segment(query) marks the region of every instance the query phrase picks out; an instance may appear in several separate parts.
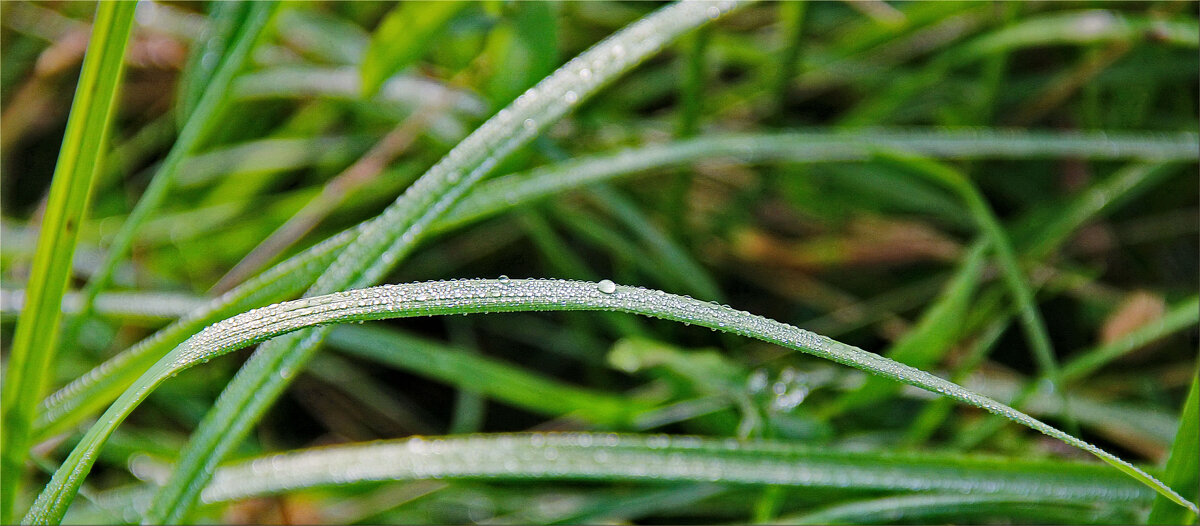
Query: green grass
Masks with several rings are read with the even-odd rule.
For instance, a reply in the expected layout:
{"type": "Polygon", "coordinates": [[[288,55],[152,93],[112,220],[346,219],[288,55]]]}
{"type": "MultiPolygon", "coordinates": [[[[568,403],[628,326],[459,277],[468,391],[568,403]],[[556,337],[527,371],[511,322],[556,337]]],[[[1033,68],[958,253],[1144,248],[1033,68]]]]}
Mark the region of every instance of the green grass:
{"type": "Polygon", "coordinates": [[[133,4],[114,3],[98,5],[95,17],[99,27],[90,40],[57,162],[27,286],[27,308],[15,330],[6,364],[3,393],[3,447],[0,488],[0,523],[14,520],[14,502],[22,483],[24,462],[31,445],[31,429],[39,402],[51,383],[61,310],[60,305],[70,279],[71,267],[81,224],[105,153],[124,65],[124,57],[133,20],[133,4]]]}
{"type": "Polygon", "coordinates": [[[33,523],[466,522],[1044,523],[1188,523],[1196,521],[1196,294],[1197,32],[1195,13],[1181,4],[871,3],[404,3],[222,3],[183,6],[142,2],[131,40],[132,4],[5,4],[3,17],[4,199],[0,336],[5,346],[2,519],[33,523]],[[71,75],[71,46],[97,20],[79,79],[71,75]]]}

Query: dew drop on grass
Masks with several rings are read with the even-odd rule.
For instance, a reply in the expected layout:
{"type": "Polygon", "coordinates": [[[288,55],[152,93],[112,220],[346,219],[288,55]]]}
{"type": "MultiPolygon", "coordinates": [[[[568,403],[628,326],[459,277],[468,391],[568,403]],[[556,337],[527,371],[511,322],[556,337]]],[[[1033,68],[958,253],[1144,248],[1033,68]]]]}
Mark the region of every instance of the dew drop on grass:
{"type": "Polygon", "coordinates": [[[597,283],[597,290],[603,293],[607,294],[611,294],[615,292],[616,288],[615,283],[610,280],[606,279],[597,283]]]}

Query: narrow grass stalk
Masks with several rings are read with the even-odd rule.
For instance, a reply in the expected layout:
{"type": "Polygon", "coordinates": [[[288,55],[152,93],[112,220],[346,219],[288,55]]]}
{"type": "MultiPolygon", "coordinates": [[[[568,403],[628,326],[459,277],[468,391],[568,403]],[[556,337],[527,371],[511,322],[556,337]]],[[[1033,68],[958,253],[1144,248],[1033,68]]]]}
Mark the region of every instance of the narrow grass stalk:
{"type": "Polygon", "coordinates": [[[51,185],[29,279],[26,285],[28,308],[18,320],[6,366],[3,389],[0,467],[0,523],[12,522],[39,400],[45,395],[52,377],[58,337],[62,298],[68,286],[80,225],[85,215],[93,186],[99,175],[116,106],[118,87],[124,71],[124,57],[133,21],[134,2],[115,2],[98,4],[89,42],[51,185]]]}
{"type": "Polygon", "coordinates": [[[347,354],[418,374],[465,389],[472,388],[493,399],[554,417],[568,416],[610,427],[627,428],[638,414],[652,408],[651,404],[565,384],[489,357],[469,352],[461,348],[437,343],[413,336],[373,327],[341,326],[331,331],[327,343],[347,354]]]}
{"type": "MultiPolygon", "coordinates": [[[[456,280],[381,286],[301,299],[248,311],[208,327],[165,356],[124,393],[86,434],[53,477],[23,522],[58,523],[105,441],[130,412],[159,385],[181,371],[221,355],[276,336],[314,326],[373,319],[471,313],[560,310],[596,310],[626,312],[691,324],[757,339],[807,353],[937,393],[1007,418],[1095,455],[1182,506],[1194,511],[1196,506],[1147,473],[1105,451],[1005,405],[925,372],[786,324],[713,303],[635,287],[618,286],[607,280],[599,283],[558,280],[456,280]]],[[[277,369],[274,374],[285,377],[295,375],[295,369],[277,369]]],[[[152,507],[146,521],[159,522],[152,507]]],[[[207,484],[209,478],[203,478],[197,493],[207,484]]]]}
{"type": "MultiPolygon", "coordinates": [[[[1192,382],[1183,407],[1179,421],[1179,425],[1163,477],[1171,487],[1183,494],[1195,496],[1200,485],[1200,476],[1197,472],[1197,466],[1200,462],[1200,364],[1193,373],[1192,382]]],[[[1196,510],[1186,510],[1173,505],[1168,500],[1156,498],[1147,521],[1148,524],[1191,524],[1196,522],[1196,510]]]]}
{"type": "Polygon", "coordinates": [[[185,160],[199,145],[227,106],[229,89],[235,75],[242,69],[254,47],[278,6],[274,0],[250,3],[244,20],[229,46],[228,52],[206,83],[193,109],[187,113],[187,119],[171,149],[145,191],[115,236],[100,271],[89,281],[85,289],[83,308],[75,323],[79,323],[89,315],[97,295],[106,288],[117,265],[130,249],[138,229],[167,196],[185,160]]]}
{"type": "Polygon", "coordinates": [[[1200,320],[1200,297],[1194,296],[1173,304],[1161,318],[1147,323],[1116,340],[1079,353],[1062,367],[1061,374],[1063,382],[1081,381],[1102,367],[1123,356],[1152,342],[1186,328],[1195,326],[1200,320]]]}
{"type": "MultiPolygon", "coordinates": [[[[652,169],[729,156],[746,163],[781,162],[825,162],[869,159],[882,148],[941,158],[1004,158],[1019,159],[1073,156],[1094,159],[1158,159],[1183,161],[1196,159],[1199,151],[1197,134],[1124,134],[964,131],[882,130],[843,134],[822,131],[707,137],[582,158],[484,182],[430,227],[431,235],[447,232],[516,207],[566,191],[652,169]]],[[[368,223],[362,223],[277,265],[158,332],[77,379],[45,401],[36,427],[41,438],[74,424],[111,402],[157,359],[204,326],[244,310],[287,299],[305,290],[332,262],[337,253],[362,232],[368,223]]],[[[1112,198],[1144,185],[1146,169],[1161,172],[1157,167],[1123,171],[1072,207],[1048,234],[1041,235],[1030,256],[1037,259],[1100,207],[1110,206],[1112,198]]]]}
{"type": "Polygon", "coordinates": [[[941,491],[1085,503],[1100,501],[1138,505],[1148,502],[1153,492],[1114,472],[1093,464],[977,456],[856,452],[769,441],[716,440],[690,436],[633,435],[610,433],[535,433],[412,438],[304,450],[269,455],[222,467],[203,493],[204,502],[211,503],[308,488],[378,480],[466,478],[500,480],[566,480],[674,482],[706,482],[901,491],[941,491]]]}

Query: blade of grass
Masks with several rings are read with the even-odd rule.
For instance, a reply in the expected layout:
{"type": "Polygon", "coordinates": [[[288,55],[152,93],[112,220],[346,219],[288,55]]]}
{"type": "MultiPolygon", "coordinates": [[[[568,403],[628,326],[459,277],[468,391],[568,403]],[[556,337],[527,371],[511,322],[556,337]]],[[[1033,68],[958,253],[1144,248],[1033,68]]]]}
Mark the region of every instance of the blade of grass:
{"type": "Polygon", "coordinates": [[[178,88],[176,117],[178,129],[182,130],[198,106],[199,102],[221,65],[229,56],[227,52],[235,43],[238,34],[251,20],[251,2],[220,2],[212,5],[202,37],[192,43],[187,63],[182,73],[178,88]]]}
{"type": "MultiPolygon", "coordinates": [[[[1131,332],[1120,339],[1091,349],[1078,352],[1077,357],[1065,364],[1062,373],[1062,380],[1066,383],[1079,382],[1096,370],[1123,355],[1143,347],[1147,344],[1183,329],[1194,326],[1200,318],[1200,305],[1196,296],[1173,305],[1163,318],[1131,332]]],[[[959,437],[957,444],[959,448],[972,448],[996,432],[1003,425],[1003,421],[992,420],[974,427],[967,433],[959,437]]],[[[1041,385],[1036,382],[1029,382],[1009,398],[1009,404],[1015,407],[1023,407],[1031,398],[1039,393],[1041,385]]],[[[966,360],[975,366],[982,361],[982,353],[972,353],[972,357],[966,360]]],[[[968,367],[955,372],[955,377],[962,378],[968,367]]],[[[1007,321],[1007,315],[999,320],[1007,321]]]]}
{"type": "MultiPolygon", "coordinates": [[[[1200,423],[1200,372],[1193,372],[1192,382],[1179,419],[1179,426],[1163,476],[1167,484],[1183,495],[1196,496],[1199,485],[1197,467],[1200,463],[1200,423]]],[[[1193,524],[1196,520],[1196,511],[1183,509],[1164,499],[1156,498],[1147,521],[1148,524],[1193,524]]]]}
{"type": "Polygon", "coordinates": [[[1152,342],[1179,331],[1196,325],[1200,320],[1200,297],[1194,296],[1173,304],[1161,318],[1145,324],[1116,340],[1079,353],[1064,365],[1061,371],[1063,382],[1074,382],[1081,381],[1103,366],[1124,355],[1141,348],[1152,342]]]}
{"type": "MultiPolygon", "coordinates": [[[[610,280],[597,283],[560,280],[457,280],[380,286],[300,299],[249,311],[209,326],[161,359],[123,393],[79,442],[38,498],[23,523],[58,523],[108,436],[153,389],[181,371],[221,355],[286,333],[303,334],[306,327],[364,320],[412,316],[546,310],[600,310],[624,312],[692,324],[780,345],[934,392],[1012,420],[1092,454],[1191,511],[1196,506],[1144,471],[1093,445],[1061,431],[1012,408],[933,375],[880,356],[785,324],[716,304],[647,289],[615,285],[610,280]]],[[[272,374],[285,378],[296,374],[296,369],[278,368],[272,374]]],[[[158,522],[153,505],[146,521],[158,522]]],[[[197,494],[210,478],[200,477],[197,494]]],[[[216,466],[206,466],[210,477],[216,466]]]]}
{"type": "Polygon", "coordinates": [[[83,308],[73,325],[77,326],[90,315],[96,296],[106,288],[117,265],[130,249],[137,230],[166,197],[187,157],[197,148],[210,129],[214,127],[228,105],[229,88],[234,77],[242,68],[279,4],[275,1],[251,2],[245,20],[228,46],[228,52],[214,72],[203,84],[204,89],[193,110],[186,114],[187,120],[174,144],[147,188],[113,239],[101,270],[89,280],[84,292],[85,296],[83,308]]]}
{"type": "Polygon", "coordinates": [[[713,440],[690,436],[632,435],[609,433],[539,433],[416,438],[321,448],[269,455],[223,467],[203,495],[207,503],[310,487],[367,481],[436,478],[477,478],[501,480],[537,479],[664,482],[683,481],[892,490],[937,490],[1088,503],[1098,500],[1131,503],[1146,503],[1151,493],[1101,466],[1069,462],[990,457],[841,451],[772,441],[713,440]]]}
{"type": "Polygon", "coordinates": [[[63,296],[68,286],[80,224],[85,216],[92,188],[99,175],[115,110],[118,87],[124,71],[124,57],[132,27],[134,4],[119,2],[98,4],[89,42],[51,185],[27,287],[29,307],[18,320],[7,361],[3,389],[3,425],[0,432],[2,466],[0,472],[0,522],[10,523],[14,517],[16,499],[19,493],[38,403],[49,387],[53,371],[63,296]]]}
{"type": "MultiPolygon", "coordinates": [[[[461,201],[431,227],[433,236],[530,202],[589,184],[660,167],[723,157],[734,157],[751,164],[771,161],[812,162],[868,159],[879,146],[939,157],[1034,158],[1064,156],[1103,159],[1112,158],[1195,159],[1200,155],[1195,134],[1137,134],[986,132],[935,132],[909,130],[854,133],[808,132],[701,138],[578,159],[488,181],[461,201]]],[[[94,369],[47,399],[38,418],[37,437],[44,438],[98,411],[117,396],[163,354],[206,325],[244,310],[287,299],[308,287],[342,249],[366,228],[365,222],[275,266],[94,369]]],[[[1161,172],[1157,167],[1124,171],[1106,181],[1105,186],[1080,198],[1061,219],[1051,223],[1053,232],[1040,237],[1029,257],[1038,259],[1100,208],[1112,206],[1112,197],[1128,195],[1131,190],[1146,187],[1146,171],[1161,172]]]]}

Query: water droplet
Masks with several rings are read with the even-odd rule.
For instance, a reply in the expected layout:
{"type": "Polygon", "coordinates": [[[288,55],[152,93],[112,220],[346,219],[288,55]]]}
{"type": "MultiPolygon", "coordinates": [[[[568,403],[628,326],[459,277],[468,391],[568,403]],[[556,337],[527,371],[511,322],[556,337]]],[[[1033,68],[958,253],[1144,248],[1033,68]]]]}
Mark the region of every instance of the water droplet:
{"type": "Polygon", "coordinates": [[[608,294],[613,294],[616,290],[616,284],[610,280],[605,279],[597,283],[597,290],[603,293],[608,294]]]}
{"type": "Polygon", "coordinates": [[[578,95],[573,91],[567,91],[564,95],[564,99],[566,103],[571,104],[575,104],[578,100],[578,95]]]}

